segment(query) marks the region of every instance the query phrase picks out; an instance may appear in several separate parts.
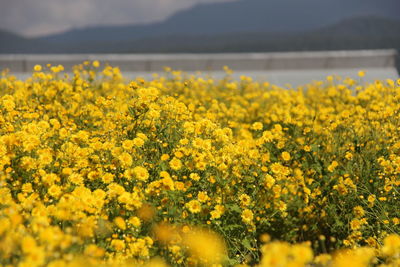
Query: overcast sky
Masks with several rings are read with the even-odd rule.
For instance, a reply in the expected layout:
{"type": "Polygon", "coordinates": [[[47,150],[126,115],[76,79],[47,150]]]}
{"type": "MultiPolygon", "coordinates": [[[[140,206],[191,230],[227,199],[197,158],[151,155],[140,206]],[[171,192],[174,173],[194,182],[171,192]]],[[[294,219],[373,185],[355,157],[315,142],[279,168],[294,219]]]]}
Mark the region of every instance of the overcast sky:
{"type": "Polygon", "coordinates": [[[0,0],[0,28],[27,36],[37,36],[67,30],[65,29],[87,26],[110,24],[125,24],[144,23],[162,20],[180,9],[188,8],[198,3],[229,1],[233,0],[0,0]]]}

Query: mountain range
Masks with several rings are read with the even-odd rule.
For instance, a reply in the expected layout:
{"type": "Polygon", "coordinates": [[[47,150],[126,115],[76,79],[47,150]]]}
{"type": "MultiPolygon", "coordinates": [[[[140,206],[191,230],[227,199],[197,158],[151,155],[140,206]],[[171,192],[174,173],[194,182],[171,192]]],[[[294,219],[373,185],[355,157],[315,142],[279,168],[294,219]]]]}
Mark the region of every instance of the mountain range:
{"type": "Polygon", "coordinates": [[[0,31],[0,53],[136,53],[177,52],[232,52],[255,51],[321,50],[342,49],[357,49],[400,48],[400,0],[394,0],[238,0],[240,1],[200,4],[175,14],[162,22],[140,25],[101,26],[70,30],[65,32],[34,38],[27,38],[5,31],[0,31]]]}

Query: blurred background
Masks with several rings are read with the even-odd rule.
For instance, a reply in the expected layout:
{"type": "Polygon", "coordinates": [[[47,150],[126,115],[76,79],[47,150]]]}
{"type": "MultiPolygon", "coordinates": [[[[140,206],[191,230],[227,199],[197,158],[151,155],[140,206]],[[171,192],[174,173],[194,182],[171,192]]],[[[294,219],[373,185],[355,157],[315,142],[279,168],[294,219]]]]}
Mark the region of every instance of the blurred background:
{"type": "MultiPolygon", "coordinates": [[[[178,54],[230,53],[232,55],[247,53],[293,52],[332,51],[339,51],[381,50],[390,51],[391,59],[386,58],[385,68],[386,78],[398,78],[399,61],[397,55],[400,48],[400,0],[394,0],[154,0],[0,0],[0,54],[83,54],[174,54],[175,62],[180,59],[178,54]]],[[[303,64],[275,68],[267,63],[262,68],[249,65],[243,70],[239,67],[239,71],[259,71],[304,70],[303,64]]],[[[371,66],[353,56],[352,66],[326,63],[324,68],[338,69],[349,68],[377,69],[383,66],[371,66]]],[[[138,69],[125,64],[125,71],[154,71],[151,69],[138,69]]],[[[314,67],[307,63],[307,69],[321,70],[318,64],[314,67]]],[[[11,65],[9,56],[7,62],[0,63],[3,68],[11,65]]],[[[188,64],[178,65],[181,69],[191,71],[195,67],[184,69],[188,64]]],[[[206,71],[216,71],[206,67],[206,71]]],[[[336,57],[331,54],[328,58],[336,57]]]]}

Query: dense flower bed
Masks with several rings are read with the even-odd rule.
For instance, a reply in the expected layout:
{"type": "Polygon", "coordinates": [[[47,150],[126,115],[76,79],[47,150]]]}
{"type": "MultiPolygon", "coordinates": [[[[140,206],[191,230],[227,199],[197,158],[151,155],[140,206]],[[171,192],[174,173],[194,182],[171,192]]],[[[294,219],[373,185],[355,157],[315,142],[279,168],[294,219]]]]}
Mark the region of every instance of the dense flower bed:
{"type": "Polygon", "coordinates": [[[364,85],[361,72],[358,80],[333,77],[296,89],[288,90],[266,83],[253,82],[248,76],[235,81],[230,77],[230,70],[226,68],[226,78],[219,80],[190,76],[169,70],[149,81],[139,78],[133,81],[124,80],[118,69],[107,66],[101,70],[97,61],[76,66],[70,75],[64,74],[62,65],[45,68],[36,65],[32,77],[22,81],[4,72],[0,82],[0,264],[4,266],[60,266],[144,264],[151,266],[231,266],[241,264],[268,266],[337,266],[399,265],[400,252],[400,212],[399,205],[400,165],[400,81],[386,80],[364,85]]]}

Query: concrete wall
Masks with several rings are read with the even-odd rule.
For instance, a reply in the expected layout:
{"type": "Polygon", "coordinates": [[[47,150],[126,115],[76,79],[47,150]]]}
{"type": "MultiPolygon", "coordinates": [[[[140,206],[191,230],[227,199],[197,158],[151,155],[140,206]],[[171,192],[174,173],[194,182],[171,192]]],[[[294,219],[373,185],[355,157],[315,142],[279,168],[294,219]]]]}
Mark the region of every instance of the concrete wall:
{"type": "Polygon", "coordinates": [[[340,51],[318,52],[298,52],[276,53],[249,53],[205,54],[94,54],[36,55],[0,55],[0,70],[7,68],[12,72],[16,72],[23,73],[32,71],[34,65],[38,64],[45,65],[49,63],[53,65],[63,64],[67,71],[73,66],[81,63],[86,60],[92,61],[97,59],[103,64],[109,64],[116,67],[117,65],[123,72],[156,72],[161,71],[167,66],[177,70],[192,71],[217,71],[222,69],[225,65],[236,71],[265,71],[284,70],[328,69],[381,68],[388,68],[395,69],[398,55],[396,50],[363,50],[359,51],[340,51]]]}

